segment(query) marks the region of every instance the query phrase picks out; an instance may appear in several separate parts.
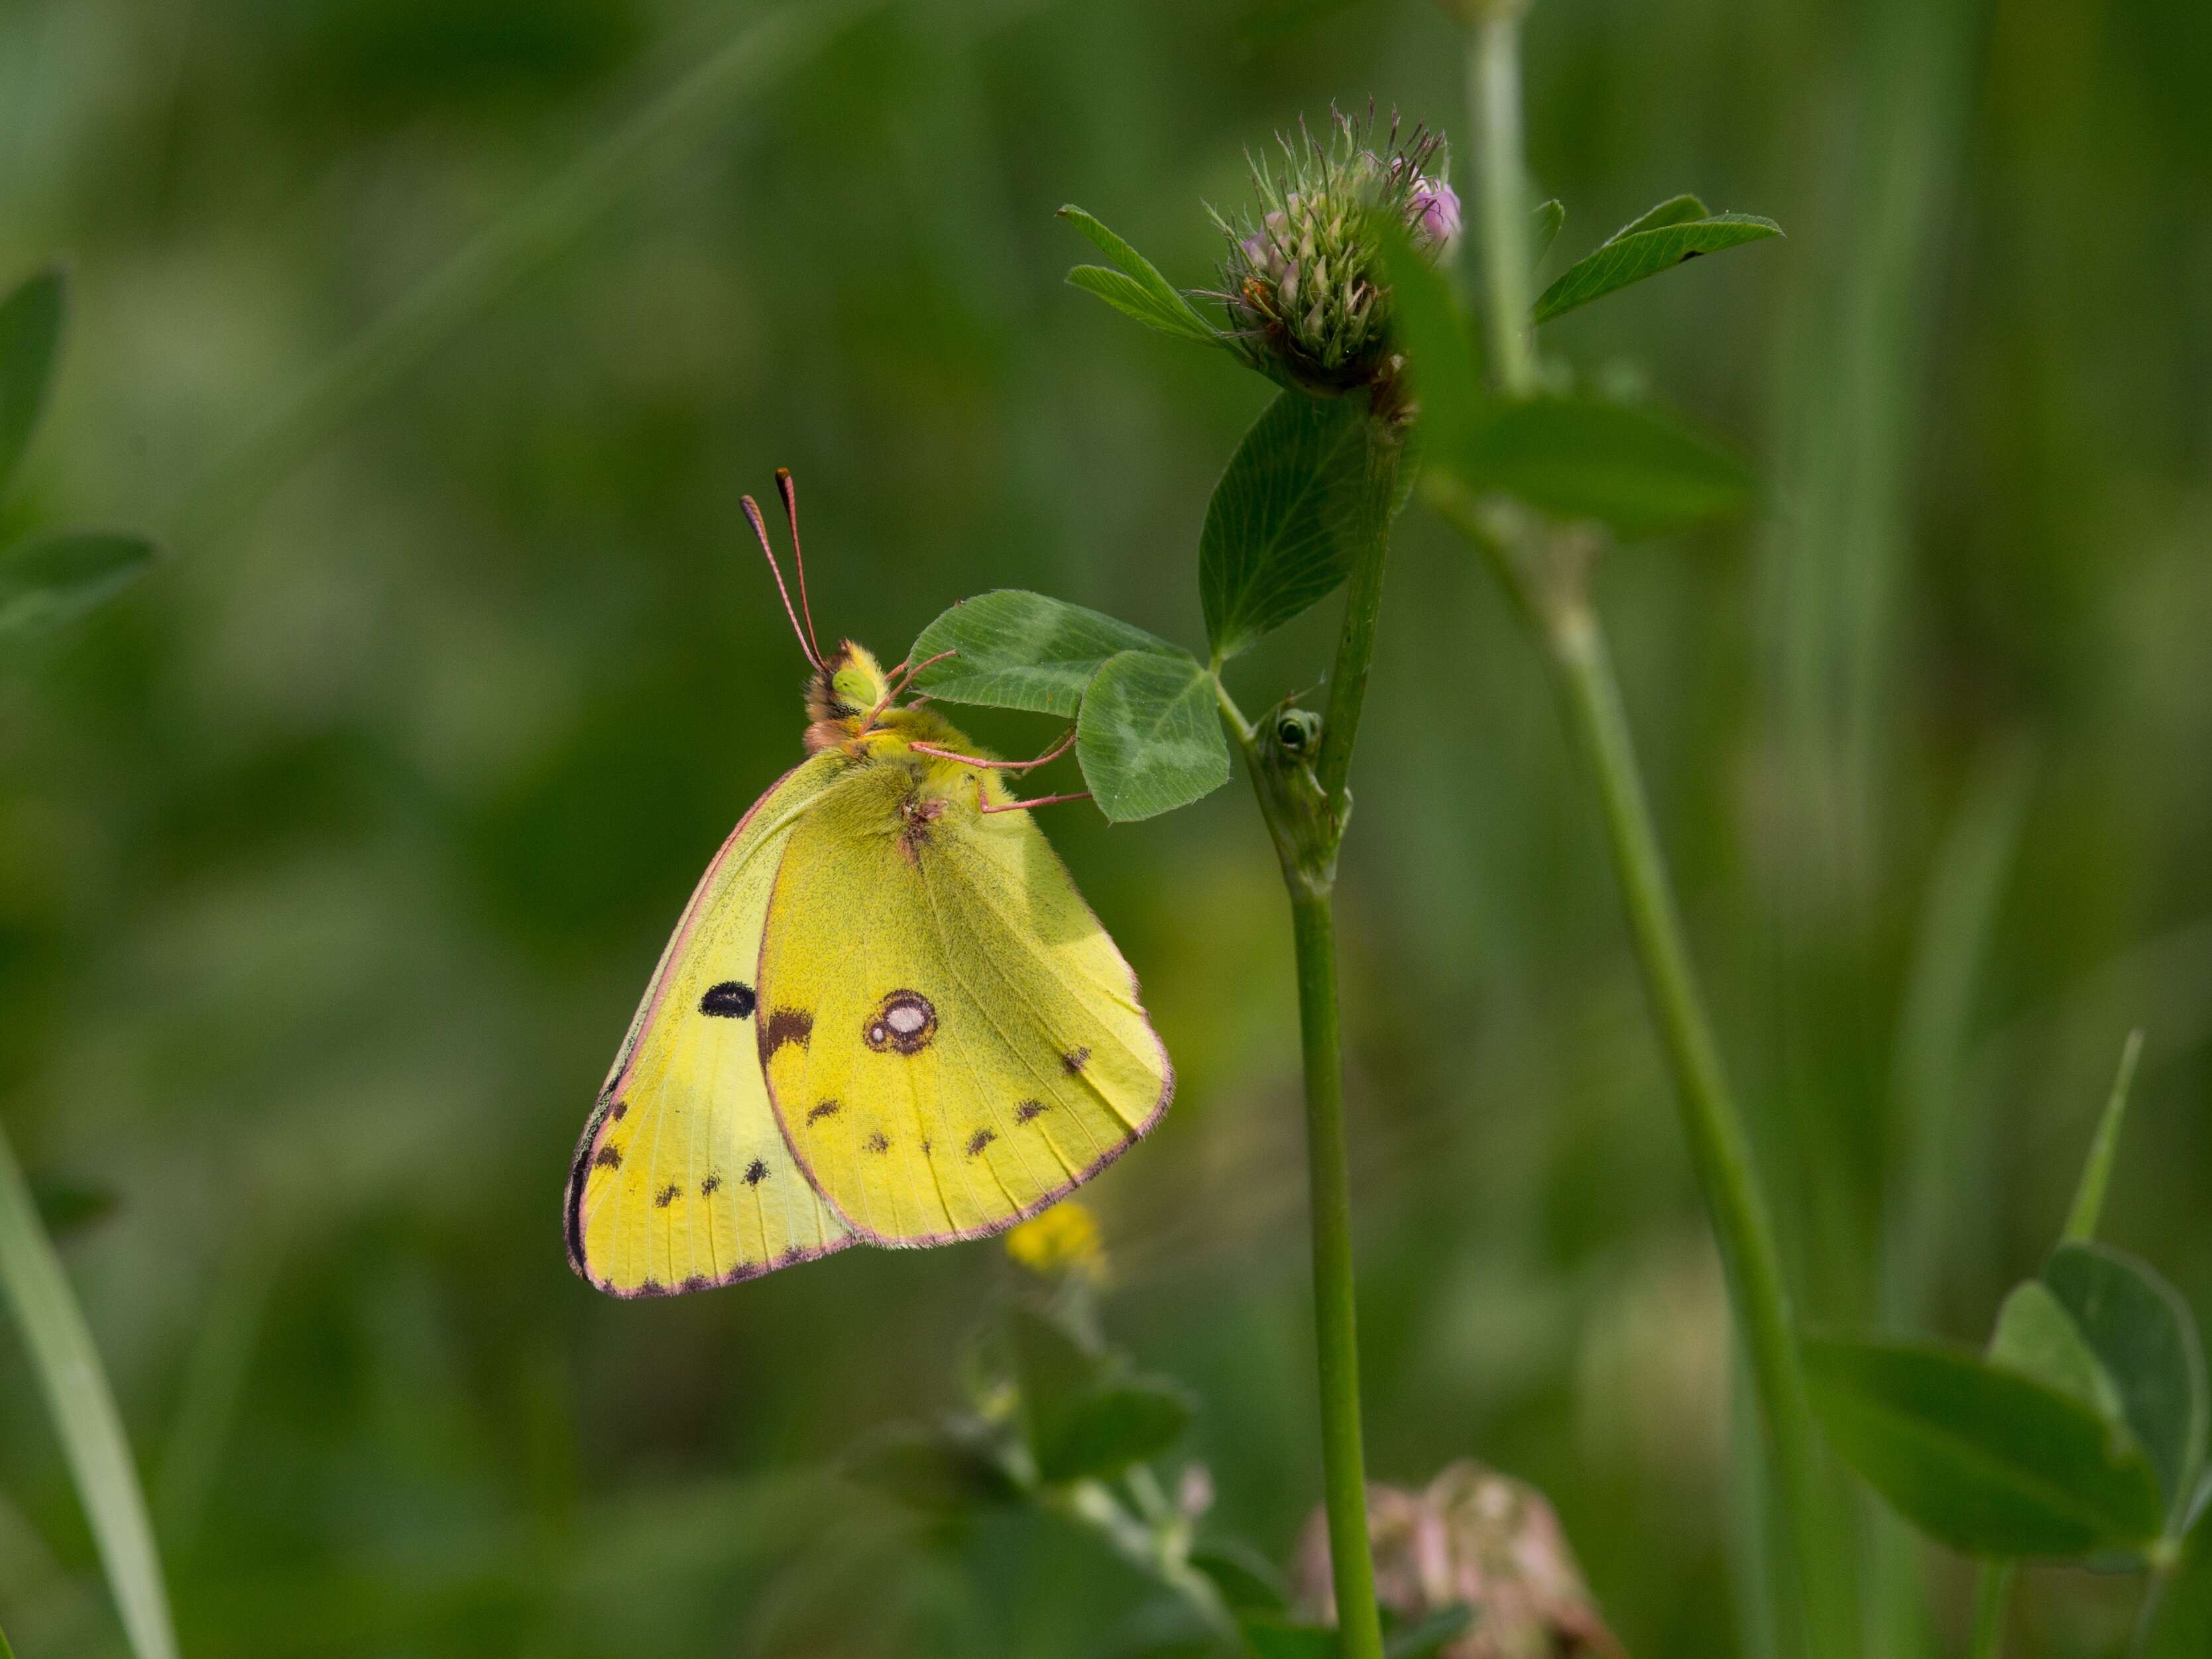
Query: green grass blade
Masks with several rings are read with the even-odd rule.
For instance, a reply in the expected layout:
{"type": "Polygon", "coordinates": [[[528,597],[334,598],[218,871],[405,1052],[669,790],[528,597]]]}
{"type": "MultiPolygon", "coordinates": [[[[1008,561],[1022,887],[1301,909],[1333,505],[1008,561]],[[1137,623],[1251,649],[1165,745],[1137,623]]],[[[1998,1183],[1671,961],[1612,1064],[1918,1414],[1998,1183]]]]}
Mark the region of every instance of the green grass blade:
{"type": "Polygon", "coordinates": [[[2126,1039],[2117,1074],[2073,1200],[2063,1235],[2065,1243],[2087,1243],[2095,1239],[2131,1087],[2144,1039],[2144,1031],[2136,1028],[2126,1039]]]}
{"type": "Polygon", "coordinates": [[[2035,769],[2033,751],[2024,744],[2005,742],[1979,758],[1928,882],[1893,1053],[1891,1109],[1901,1130],[1900,1157],[1891,1176],[1890,1220],[1884,1247],[1881,1314],[1887,1328],[1900,1334],[1924,1328],[1934,1316],[1946,1262],[1955,1271],[1962,1247],[1970,1244],[1982,1260],[1984,1242],[1972,1236],[1974,1187],[1978,1152],[1988,1134],[1989,1096],[1963,1088],[1963,1071],[1999,911],[2011,876],[2035,769]]]}
{"type": "Polygon", "coordinates": [[[4,1631],[0,1631],[0,1659],[14,1659],[13,1651],[7,1640],[4,1631]]]}
{"type": "Polygon", "coordinates": [[[178,1650],[165,1586],[136,1468],[100,1358],[53,1249],[37,1218],[29,1189],[3,1134],[0,1134],[0,1283],[21,1329],[49,1405],[137,1659],[176,1659],[178,1650]]]}

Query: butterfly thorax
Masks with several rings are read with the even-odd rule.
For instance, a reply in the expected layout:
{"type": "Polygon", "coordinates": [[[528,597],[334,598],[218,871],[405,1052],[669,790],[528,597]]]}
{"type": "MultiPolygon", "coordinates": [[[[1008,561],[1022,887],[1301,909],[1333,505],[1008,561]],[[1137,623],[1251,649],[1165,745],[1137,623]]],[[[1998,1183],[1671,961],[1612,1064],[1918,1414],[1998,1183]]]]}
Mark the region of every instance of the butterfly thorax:
{"type": "Polygon", "coordinates": [[[1007,798],[996,776],[952,757],[994,758],[930,708],[897,705],[891,680],[866,648],[848,641],[829,656],[810,682],[805,745],[810,755],[836,751],[857,761],[900,766],[912,775],[915,795],[923,803],[955,799],[976,803],[979,793],[996,805],[1007,798]],[[950,752],[939,756],[915,748],[916,744],[950,752]]]}

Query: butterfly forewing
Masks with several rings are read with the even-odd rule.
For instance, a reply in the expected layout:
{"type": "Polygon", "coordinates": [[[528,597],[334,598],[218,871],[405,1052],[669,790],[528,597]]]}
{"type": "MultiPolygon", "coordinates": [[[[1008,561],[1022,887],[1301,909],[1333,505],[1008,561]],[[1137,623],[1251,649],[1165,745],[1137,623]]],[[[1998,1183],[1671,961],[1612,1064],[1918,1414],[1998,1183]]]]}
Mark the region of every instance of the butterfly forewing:
{"type": "Polygon", "coordinates": [[[900,766],[861,767],[829,791],[793,832],[778,873],[762,947],[758,1038],[772,1105],[802,1169],[848,1227],[877,1243],[915,1246],[994,1233],[1051,1203],[1103,1167],[1155,1123],[1172,1095],[1173,1073],[1139,1000],[1134,975],[1026,811],[985,814],[957,791],[919,811],[915,775],[900,766]]]}
{"type": "Polygon", "coordinates": [[[757,979],[761,940],[779,862],[796,828],[845,763],[825,755],[789,772],[749,811],[709,866],[663,955],[577,1152],[568,1190],[568,1247],[577,1270],[598,1286],[622,1297],[668,1293],[730,1282],[842,1249],[854,1242],[794,1165],[772,1113],[759,1062],[757,979]]]}

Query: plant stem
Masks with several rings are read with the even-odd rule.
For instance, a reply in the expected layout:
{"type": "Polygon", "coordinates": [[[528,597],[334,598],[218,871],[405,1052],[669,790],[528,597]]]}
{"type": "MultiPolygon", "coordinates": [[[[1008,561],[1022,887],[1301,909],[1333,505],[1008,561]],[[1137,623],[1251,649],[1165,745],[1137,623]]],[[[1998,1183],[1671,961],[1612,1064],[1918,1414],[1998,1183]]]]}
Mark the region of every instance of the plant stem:
{"type": "Polygon", "coordinates": [[[1602,635],[1587,604],[1576,601],[1553,614],[1548,637],[1571,729],[1596,782],[1606,831],[1676,1091],[1693,1162],[1723,1260],[1765,1417],[1775,1465],[1775,1492],[1784,1526],[1808,1644],[1818,1653],[1838,1656],[1855,1648],[1848,1606],[1834,1587],[1834,1547],[1820,1519],[1815,1437],[1778,1250],[1753,1168],[1748,1145],[1698,987],[1602,635]]]}
{"type": "Polygon", "coordinates": [[[1345,1659],[1381,1659],[1382,1644],[1366,1514],[1347,1156],[1345,1125],[1332,891],[1326,887],[1291,896],[1306,1096],[1312,1249],[1326,1509],[1341,1652],[1345,1659]]]}
{"type": "Polygon", "coordinates": [[[1215,676],[1222,716],[1244,755],[1262,814],[1276,845],[1292,911],[1307,1116],[1310,1220],[1324,1489],[1341,1659],[1382,1659],[1382,1647],[1367,1522],[1356,1322],[1356,1303],[1333,905],[1336,855],[1350,808],[1346,783],[1372,659],[1402,451],[1401,432],[1385,413],[1370,412],[1360,544],[1347,583],[1346,605],[1317,748],[1311,762],[1283,748],[1278,732],[1254,730],[1215,676]]]}
{"type": "Polygon", "coordinates": [[[2008,1561],[1984,1563],[1978,1581],[1972,1635],[1968,1659],[1996,1659],[2001,1650],[2007,1605],[2015,1571],[2015,1564],[2008,1561]]]}
{"type": "Polygon", "coordinates": [[[1366,455],[1360,522],[1364,538],[1347,580],[1344,620],[1332,672],[1316,771],[1324,801],[1336,817],[1340,832],[1346,813],[1345,790],[1372,659],[1386,568],[1389,538],[1398,489],[1403,435],[1390,421],[1375,416],[1364,422],[1366,455]]]}
{"type": "Polygon", "coordinates": [[[4,1134],[0,1133],[0,1291],[11,1304],[55,1423],[131,1648],[139,1659],[174,1659],[178,1650],[164,1581],[135,1464],[99,1354],[4,1134]]]}
{"type": "MultiPolygon", "coordinates": [[[[1602,635],[1588,599],[1589,538],[1512,509],[1492,517],[1443,480],[1431,499],[1491,560],[1516,603],[1546,641],[1572,734],[1592,771],[1629,921],[1675,1087],[1692,1159],[1726,1271],[1774,1462],[1774,1498],[1789,1544],[1784,1557],[1801,1640],[1822,1659],[1842,1659],[1857,1650],[1855,1612],[1838,1576],[1840,1541],[1831,1542],[1820,1504],[1817,1443],[1778,1247],[1689,957],[1602,635]]],[[[1520,0],[1486,0],[1473,21],[1467,69],[1470,114],[1475,131],[1484,268],[1494,372],[1501,395],[1525,398],[1538,388],[1537,366],[1529,322],[1528,208],[1522,147],[1519,65],[1520,0]]]]}
{"type": "Polygon", "coordinates": [[[1529,327],[1531,261],[1528,256],[1529,205],[1523,156],[1519,58],[1520,5],[1517,0],[1495,0],[1473,26],[1467,69],[1470,123],[1475,137],[1483,267],[1487,288],[1492,358],[1501,389],[1508,397],[1527,397],[1536,388],[1536,366],[1529,327]]]}

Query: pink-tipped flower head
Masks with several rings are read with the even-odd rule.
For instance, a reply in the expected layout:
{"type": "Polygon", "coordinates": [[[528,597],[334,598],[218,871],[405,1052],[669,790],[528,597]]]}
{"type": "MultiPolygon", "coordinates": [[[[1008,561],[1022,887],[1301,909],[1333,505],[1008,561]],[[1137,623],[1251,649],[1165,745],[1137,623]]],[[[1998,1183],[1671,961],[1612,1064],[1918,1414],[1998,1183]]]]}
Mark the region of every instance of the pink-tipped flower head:
{"type": "MultiPolygon", "coordinates": [[[[1467,1460],[1449,1465],[1419,1492],[1374,1483],[1367,1491],[1377,1600],[1403,1620],[1414,1622],[1458,1604],[1473,1612],[1471,1626],[1439,1651],[1439,1659],[1626,1659],[1625,1649],[1603,1621],[1553,1508],[1536,1488],[1467,1460]]],[[[1293,1571],[1299,1601],[1326,1624],[1336,1622],[1326,1519],[1317,1510],[1305,1529],[1293,1571]]]]}
{"type": "Polygon", "coordinates": [[[1431,260],[1445,256],[1462,222],[1458,198],[1447,182],[1448,155],[1442,136],[1419,127],[1403,137],[1395,118],[1378,139],[1372,109],[1358,120],[1333,110],[1326,143],[1301,124],[1297,137],[1281,135],[1282,170],[1252,164],[1256,211],[1236,225],[1215,215],[1229,242],[1221,298],[1237,348],[1254,367],[1284,384],[1321,395],[1340,395],[1393,379],[1395,362],[1389,345],[1389,294],[1381,271],[1384,227],[1396,225],[1431,260]]]}
{"type": "Polygon", "coordinates": [[[1437,258],[1446,257],[1455,242],[1462,227],[1462,207],[1456,193],[1444,179],[1420,179],[1408,201],[1409,225],[1419,246],[1434,252],[1437,258]]]}

